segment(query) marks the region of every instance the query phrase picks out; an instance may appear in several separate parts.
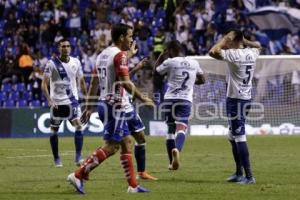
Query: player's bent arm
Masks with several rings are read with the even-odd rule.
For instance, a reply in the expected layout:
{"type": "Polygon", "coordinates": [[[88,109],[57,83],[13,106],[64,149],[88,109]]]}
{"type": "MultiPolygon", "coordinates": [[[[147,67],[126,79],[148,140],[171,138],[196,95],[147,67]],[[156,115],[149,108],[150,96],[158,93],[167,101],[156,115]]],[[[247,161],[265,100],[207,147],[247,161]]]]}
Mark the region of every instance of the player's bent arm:
{"type": "Polygon", "coordinates": [[[132,95],[133,99],[137,98],[138,99],[142,101],[142,102],[146,102],[149,101],[149,98],[144,97],[143,95],[135,86],[131,81],[129,77],[130,76],[120,76],[119,79],[120,80],[122,85],[126,90],[128,93],[132,95]]]}
{"type": "Polygon", "coordinates": [[[81,77],[80,80],[80,85],[81,91],[84,96],[85,100],[87,97],[87,90],[86,83],[84,77],[81,77]]]}
{"type": "Polygon", "coordinates": [[[98,92],[99,81],[98,77],[96,75],[92,75],[92,77],[90,85],[89,91],[86,98],[86,108],[87,110],[91,110],[94,104],[98,99],[97,90],[98,92]]]}
{"type": "Polygon", "coordinates": [[[46,97],[47,101],[50,102],[51,100],[49,93],[48,86],[50,81],[49,77],[45,76],[44,76],[41,84],[41,88],[45,97],[46,97]]]}
{"type": "Polygon", "coordinates": [[[227,41],[230,40],[227,35],[225,36],[211,48],[209,52],[209,56],[213,57],[214,58],[219,60],[223,60],[222,54],[221,53],[221,49],[225,48],[227,41]]]}
{"type": "Polygon", "coordinates": [[[260,43],[257,41],[251,41],[245,38],[243,38],[243,41],[244,45],[249,46],[247,47],[255,48],[259,49],[260,52],[262,48],[260,43]]]}
{"type": "Polygon", "coordinates": [[[145,58],[141,60],[134,68],[129,71],[129,76],[131,77],[137,72],[145,66],[145,62],[147,61],[147,58],[145,58]]]}
{"type": "Polygon", "coordinates": [[[204,74],[197,74],[195,84],[198,85],[204,84],[206,80],[204,74]]]}

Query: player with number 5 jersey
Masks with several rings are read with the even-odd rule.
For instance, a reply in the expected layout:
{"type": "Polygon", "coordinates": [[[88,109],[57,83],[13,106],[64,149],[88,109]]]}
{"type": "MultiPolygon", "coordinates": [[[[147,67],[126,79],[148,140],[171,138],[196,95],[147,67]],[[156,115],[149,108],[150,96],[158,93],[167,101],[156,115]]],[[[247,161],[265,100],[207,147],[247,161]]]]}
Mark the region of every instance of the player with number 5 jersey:
{"type": "Polygon", "coordinates": [[[251,171],[248,147],[247,145],[245,131],[245,123],[246,117],[251,107],[251,97],[252,81],[257,59],[259,55],[261,47],[259,43],[247,40],[244,35],[240,30],[233,30],[227,34],[216,44],[212,48],[209,52],[210,56],[217,59],[226,61],[228,65],[227,84],[226,110],[229,126],[229,135],[228,137],[232,147],[232,151],[236,166],[236,171],[226,180],[229,182],[236,182],[242,184],[253,184],[256,182],[251,171]],[[243,177],[243,168],[245,173],[245,177],[243,177]]]}
{"type": "Polygon", "coordinates": [[[203,84],[205,81],[202,69],[197,61],[184,55],[181,44],[176,40],[168,42],[166,48],[159,57],[155,65],[157,74],[167,77],[168,88],[164,96],[164,102],[160,106],[161,110],[165,115],[165,119],[168,126],[168,134],[166,140],[166,144],[169,161],[169,170],[177,170],[179,167],[179,153],[183,147],[185,139],[185,135],[188,125],[188,121],[191,111],[193,95],[193,90],[194,84],[203,84]]]}

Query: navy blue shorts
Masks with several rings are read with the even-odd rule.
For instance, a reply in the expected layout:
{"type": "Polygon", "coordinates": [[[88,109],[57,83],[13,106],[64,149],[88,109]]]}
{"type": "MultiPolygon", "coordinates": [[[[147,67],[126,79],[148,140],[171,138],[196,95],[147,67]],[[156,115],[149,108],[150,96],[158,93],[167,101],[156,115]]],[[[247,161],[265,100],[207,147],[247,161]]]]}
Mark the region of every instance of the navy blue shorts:
{"type": "Polygon", "coordinates": [[[247,100],[237,99],[227,97],[226,102],[226,113],[228,118],[229,128],[233,136],[245,135],[245,125],[246,117],[251,108],[251,100],[247,100]]]}
{"type": "Polygon", "coordinates": [[[100,101],[98,105],[98,111],[99,119],[103,122],[104,126],[104,140],[111,140],[119,142],[125,137],[129,135],[129,131],[127,122],[125,119],[125,112],[119,109],[114,109],[114,107],[110,104],[109,104],[105,101],[100,101]]]}
{"type": "Polygon", "coordinates": [[[130,133],[139,132],[145,129],[145,127],[139,115],[137,114],[135,110],[130,112],[129,112],[125,114],[128,126],[129,131],[130,133]]]}
{"type": "Polygon", "coordinates": [[[68,104],[70,105],[58,105],[57,108],[51,108],[50,113],[50,126],[53,127],[59,127],[62,121],[65,120],[73,121],[75,119],[79,119],[81,114],[81,112],[80,108],[77,104],[73,106],[74,105],[68,104]]]}
{"type": "Polygon", "coordinates": [[[188,123],[191,112],[191,108],[192,106],[191,102],[184,100],[172,100],[166,99],[163,103],[163,110],[165,118],[165,120],[167,124],[176,123],[184,124],[184,125],[188,126],[188,123]]]}

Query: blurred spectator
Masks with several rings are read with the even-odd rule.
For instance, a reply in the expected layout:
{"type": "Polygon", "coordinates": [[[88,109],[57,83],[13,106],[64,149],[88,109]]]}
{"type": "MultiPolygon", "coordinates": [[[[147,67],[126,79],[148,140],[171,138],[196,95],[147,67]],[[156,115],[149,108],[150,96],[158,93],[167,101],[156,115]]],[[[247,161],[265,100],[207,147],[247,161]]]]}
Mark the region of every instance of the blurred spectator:
{"type": "Polygon", "coordinates": [[[157,33],[154,38],[154,42],[153,47],[154,47],[153,52],[154,59],[155,61],[162,52],[163,52],[165,40],[165,36],[163,35],[163,31],[162,29],[158,29],[157,33]]]}
{"type": "Polygon", "coordinates": [[[27,44],[23,43],[21,47],[20,54],[20,56],[18,60],[18,65],[19,69],[22,74],[22,82],[28,83],[28,80],[30,75],[33,70],[33,59],[29,54],[29,46],[28,48],[27,44]]]}
{"type": "Polygon", "coordinates": [[[136,39],[138,50],[138,54],[144,56],[148,56],[149,54],[149,48],[147,40],[151,35],[151,31],[148,26],[144,22],[140,20],[135,30],[136,39]]]}

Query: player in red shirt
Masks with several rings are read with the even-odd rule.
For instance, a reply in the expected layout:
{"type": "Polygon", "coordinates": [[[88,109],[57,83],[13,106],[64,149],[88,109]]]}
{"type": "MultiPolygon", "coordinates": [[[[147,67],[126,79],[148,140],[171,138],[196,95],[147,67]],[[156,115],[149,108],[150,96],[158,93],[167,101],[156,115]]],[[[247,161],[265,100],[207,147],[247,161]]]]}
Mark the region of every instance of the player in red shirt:
{"type": "Polygon", "coordinates": [[[144,97],[141,93],[130,80],[128,69],[127,52],[132,44],[133,40],[133,28],[124,24],[117,24],[113,26],[111,33],[113,44],[102,51],[98,56],[96,61],[96,65],[91,82],[91,85],[89,90],[87,108],[83,113],[81,119],[84,124],[88,121],[92,111],[93,100],[99,100],[96,105],[98,105],[98,112],[100,120],[104,123],[104,136],[105,144],[101,147],[97,148],[90,157],[87,158],[80,168],[68,176],[68,180],[75,188],[79,193],[84,194],[83,185],[83,180],[88,180],[88,176],[91,171],[102,163],[106,159],[114,154],[121,148],[120,160],[128,183],[128,192],[132,193],[147,192],[150,191],[138,185],[138,184],[135,176],[131,152],[132,142],[125,117],[125,111],[126,101],[125,90],[135,98],[148,105],[154,106],[153,101],[147,97],[144,97]],[[97,95],[98,87],[100,91],[100,96],[97,95]]]}

